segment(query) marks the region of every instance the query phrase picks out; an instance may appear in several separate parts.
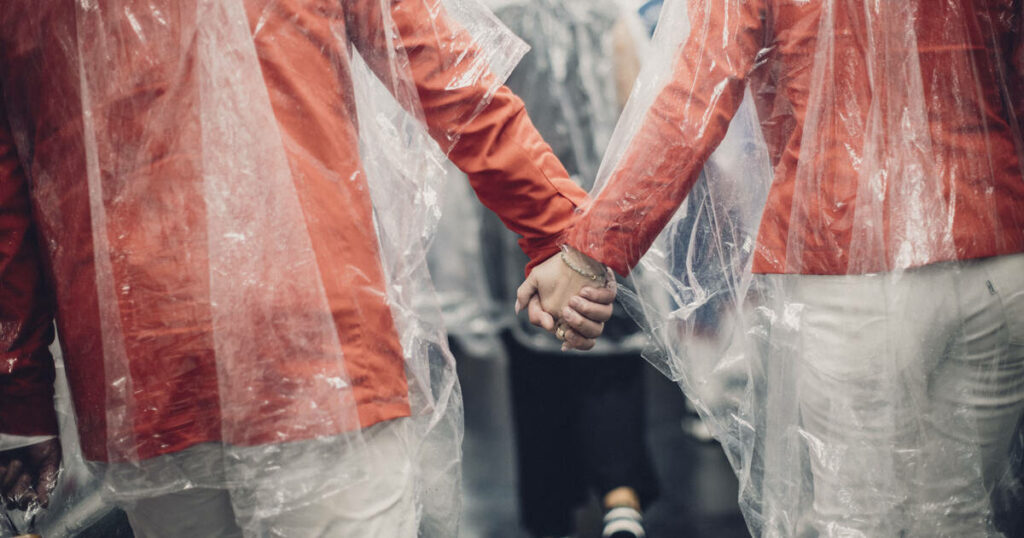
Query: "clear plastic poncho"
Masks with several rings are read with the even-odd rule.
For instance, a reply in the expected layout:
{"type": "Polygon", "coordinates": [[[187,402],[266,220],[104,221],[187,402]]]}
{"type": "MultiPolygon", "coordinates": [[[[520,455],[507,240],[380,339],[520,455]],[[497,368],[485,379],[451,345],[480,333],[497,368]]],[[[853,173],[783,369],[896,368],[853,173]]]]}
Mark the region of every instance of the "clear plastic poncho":
{"type": "Polygon", "coordinates": [[[653,47],[605,157],[592,204],[566,241],[623,273],[631,269],[637,295],[624,301],[660,344],[648,358],[687,393],[726,452],[740,480],[740,504],[753,536],[1001,536],[989,498],[1006,466],[1012,433],[1024,406],[1024,189],[1021,119],[1024,109],[1024,35],[1020,1],[878,2],[859,0],[669,0],[663,9],[653,47]]]}
{"type": "Polygon", "coordinates": [[[454,536],[458,513],[462,423],[461,393],[424,262],[424,247],[437,221],[444,154],[457,143],[461,127],[479,113],[524,51],[524,45],[472,0],[220,1],[7,1],[0,14],[4,98],[31,188],[59,299],[58,322],[87,458],[97,463],[109,493],[122,502],[199,487],[228,489],[241,524],[258,530],[261,520],[360,485],[389,467],[408,465],[415,499],[408,516],[424,535],[454,536]],[[394,426],[408,461],[383,461],[371,437],[394,426]],[[424,94],[434,108],[425,112],[424,94]]]}

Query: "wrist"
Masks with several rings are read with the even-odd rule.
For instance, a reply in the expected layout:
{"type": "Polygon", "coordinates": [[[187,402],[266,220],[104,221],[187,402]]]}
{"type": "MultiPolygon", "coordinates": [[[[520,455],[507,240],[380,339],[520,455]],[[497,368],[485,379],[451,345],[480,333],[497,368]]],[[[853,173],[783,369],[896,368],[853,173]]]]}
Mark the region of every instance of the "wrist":
{"type": "Polygon", "coordinates": [[[605,265],[593,259],[572,247],[568,245],[562,245],[562,250],[559,255],[566,266],[574,272],[588,279],[593,281],[598,285],[603,286],[607,284],[607,269],[605,265]]]}

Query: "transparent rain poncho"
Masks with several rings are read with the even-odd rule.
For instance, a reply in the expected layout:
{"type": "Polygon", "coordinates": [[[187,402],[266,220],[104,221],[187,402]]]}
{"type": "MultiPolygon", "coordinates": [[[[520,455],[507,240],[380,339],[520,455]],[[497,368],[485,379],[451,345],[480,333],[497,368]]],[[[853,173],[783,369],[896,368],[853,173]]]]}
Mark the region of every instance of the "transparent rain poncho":
{"type": "Polygon", "coordinates": [[[482,111],[526,47],[472,0],[353,0],[326,2],[298,0],[72,1],[6,2],[0,13],[2,94],[26,172],[58,299],[58,324],[86,457],[103,476],[108,493],[121,502],[200,487],[227,489],[243,526],[364,483],[383,464],[367,433],[401,424],[401,441],[413,474],[415,509],[408,514],[426,535],[453,536],[457,518],[462,415],[460,391],[424,260],[425,245],[437,222],[444,154],[457,146],[461,129],[482,111]]]}
{"type": "Polygon", "coordinates": [[[730,459],[740,481],[740,504],[753,536],[1001,536],[989,497],[1007,466],[1011,438],[1024,405],[1024,191],[1020,114],[1024,113],[1024,35],[1020,1],[878,2],[859,0],[671,0],[665,3],[652,49],[605,157],[592,204],[565,241],[623,273],[630,271],[637,294],[624,303],[651,330],[659,346],[648,358],[689,395],[730,459]]]}

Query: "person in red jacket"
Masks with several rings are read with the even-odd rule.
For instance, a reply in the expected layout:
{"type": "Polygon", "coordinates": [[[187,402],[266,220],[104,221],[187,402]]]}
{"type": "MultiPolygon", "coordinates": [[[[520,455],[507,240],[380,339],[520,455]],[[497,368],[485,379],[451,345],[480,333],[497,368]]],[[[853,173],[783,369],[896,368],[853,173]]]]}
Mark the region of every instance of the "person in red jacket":
{"type": "MultiPolygon", "coordinates": [[[[423,300],[430,292],[421,254],[432,211],[431,164],[438,147],[417,131],[421,121],[444,153],[467,174],[480,200],[522,237],[521,246],[536,264],[559,250],[556,241],[585,197],[534,129],[519,99],[501,85],[491,66],[508,63],[517,43],[467,2],[368,0],[109,1],[99,2],[7,2],[0,14],[0,277],[0,340],[2,348],[0,431],[32,446],[0,458],[2,490],[9,503],[45,502],[56,468],[52,394],[51,317],[55,311],[85,458],[104,474],[112,494],[124,503],[137,536],[236,536],[243,532],[279,536],[411,536],[419,532],[451,535],[457,522],[461,402],[450,356],[423,300]]],[[[615,289],[592,286],[584,312],[593,319],[570,334],[582,348],[593,343],[593,324],[608,318],[615,289]]]]}
{"type": "MultiPolygon", "coordinates": [[[[645,312],[672,353],[691,355],[664,365],[702,405],[705,416],[731,456],[741,480],[741,501],[754,536],[996,536],[988,495],[1009,451],[1009,439],[1024,407],[1024,19],[1020,1],[868,2],[857,0],[679,0],[663,10],[660,40],[667,61],[641,75],[641,92],[620,128],[621,147],[609,150],[603,188],[563,238],[572,265],[606,264],[625,276],[654,244],[658,254],[645,263],[660,272],[669,299],[647,298],[645,312]],[[711,267],[695,267],[682,245],[689,234],[675,226],[676,211],[702,174],[716,197],[701,205],[719,240],[711,267]],[[718,293],[734,301],[734,323],[710,365],[686,349],[687,316],[718,293]],[[740,364],[747,380],[737,405],[716,409],[705,395],[708,377],[740,364]],[[723,203],[741,207],[763,189],[765,196],[745,217],[761,224],[749,235],[720,208],[723,203]],[[741,131],[752,117],[760,131],[725,147],[714,167],[704,168],[732,126],[741,131]],[[675,43],[664,28],[686,39],[675,43]]],[[[552,259],[534,270],[520,291],[520,301],[537,295],[548,312],[558,312],[571,292],[573,268],[552,259]]]]}

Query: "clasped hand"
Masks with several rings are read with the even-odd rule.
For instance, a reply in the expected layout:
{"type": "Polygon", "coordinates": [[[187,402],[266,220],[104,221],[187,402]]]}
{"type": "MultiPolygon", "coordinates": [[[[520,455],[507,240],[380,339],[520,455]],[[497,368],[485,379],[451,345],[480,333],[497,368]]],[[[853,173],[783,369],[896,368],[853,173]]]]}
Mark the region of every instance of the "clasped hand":
{"type": "Polygon", "coordinates": [[[516,314],[525,305],[531,323],[556,335],[563,343],[562,349],[590,350],[603,331],[605,322],[611,317],[617,291],[613,274],[601,264],[568,247],[564,254],[555,255],[537,266],[517,291],[516,314]],[[602,275],[598,281],[583,274],[602,275]]]}
{"type": "Polygon", "coordinates": [[[43,442],[14,450],[0,451],[0,495],[6,508],[24,510],[35,503],[44,508],[48,506],[50,493],[56,485],[61,462],[61,446],[59,440],[55,438],[43,442]]]}

